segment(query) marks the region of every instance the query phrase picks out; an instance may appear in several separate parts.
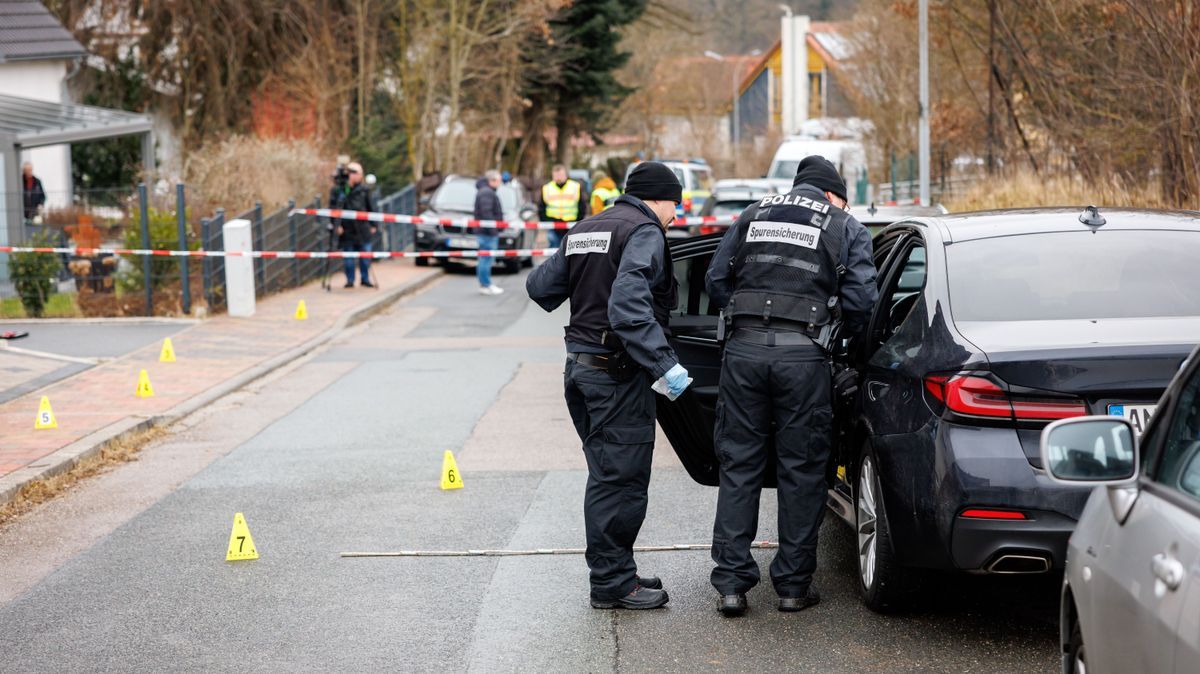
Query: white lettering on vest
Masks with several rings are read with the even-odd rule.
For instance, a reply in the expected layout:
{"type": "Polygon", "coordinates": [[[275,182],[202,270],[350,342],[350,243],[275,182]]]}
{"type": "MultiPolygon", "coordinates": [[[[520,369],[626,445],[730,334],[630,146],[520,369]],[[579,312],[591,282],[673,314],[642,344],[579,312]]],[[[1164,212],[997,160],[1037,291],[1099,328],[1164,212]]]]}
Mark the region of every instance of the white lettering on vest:
{"type": "Polygon", "coordinates": [[[812,226],[796,223],[765,221],[756,221],[749,224],[745,243],[755,243],[776,242],[804,247],[816,250],[821,233],[820,229],[812,226]]]}
{"type": "Polygon", "coordinates": [[[807,197],[788,194],[790,195],[778,195],[765,197],[759,202],[759,207],[765,207],[773,205],[780,205],[799,206],[820,213],[824,214],[829,212],[830,204],[819,202],[807,197]]]}
{"type": "Polygon", "coordinates": [[[608,253],[612,232],[599,232],[594,233],[571,234],[566,237],[566,255],[597,253],[608,253]]]}

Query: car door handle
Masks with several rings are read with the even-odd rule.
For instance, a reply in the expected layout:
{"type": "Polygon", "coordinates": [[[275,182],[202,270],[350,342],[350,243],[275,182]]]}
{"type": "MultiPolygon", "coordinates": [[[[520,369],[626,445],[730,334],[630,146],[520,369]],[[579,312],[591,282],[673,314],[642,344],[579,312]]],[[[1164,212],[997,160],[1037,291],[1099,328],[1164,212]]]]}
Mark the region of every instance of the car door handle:
{"type": "Polygon", "coordinates": [[[868,397],[871,401],[876,401],[886,393],[889,388],[888,384],[884,382],[873,380],[871,380],[866,383],[866,389],[868,397]]]}
{"type": "Polygon", "coordinates": [[[1166,553],[1159,553],[1152,558],[1152,570],[1155,576],[1159,580],[1170,590],[1176,590],[1182,584],[1185,574],[1185,570],[1181,562],[1166,553]]]}

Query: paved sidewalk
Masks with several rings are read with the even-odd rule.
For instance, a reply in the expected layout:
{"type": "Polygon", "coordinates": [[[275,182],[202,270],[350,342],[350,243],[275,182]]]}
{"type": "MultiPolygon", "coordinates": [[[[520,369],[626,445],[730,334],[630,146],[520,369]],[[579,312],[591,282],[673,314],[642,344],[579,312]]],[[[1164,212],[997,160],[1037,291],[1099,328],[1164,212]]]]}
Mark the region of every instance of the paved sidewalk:
{"type": "Polygon", "coordinates": [[[442,269],[418,269],[409,261],[396,260],[374,265],[381,289],[343,289],[338,282],[332,292],[324,292],[317,282],[260,300],[253,318],[234,318],[222,314],[183,330],[172,337],[177,363],[159,363],[160,343],[156,343],[0,405],[0,504],[8,502],[27,481],[66,469],[117,436],[154,424],[172,421],[298,357],[331,337],[339,328],[382,307],[440,275],[442,269]],[[59,428],[34,430],[40,398],[48,395],[59,428]],[[135,398],[139,370],[147,369],[155,397],[135,398]],[[306,302],[309,320],[294,320],[297,304],[302,299],[306,302]]]}

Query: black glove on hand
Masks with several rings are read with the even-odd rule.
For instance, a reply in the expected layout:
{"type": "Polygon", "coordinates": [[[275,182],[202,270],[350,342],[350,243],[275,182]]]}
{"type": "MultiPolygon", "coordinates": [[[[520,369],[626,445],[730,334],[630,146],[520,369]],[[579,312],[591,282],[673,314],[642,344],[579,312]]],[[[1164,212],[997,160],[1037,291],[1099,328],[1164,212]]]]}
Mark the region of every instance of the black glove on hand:
{"type": "Polygon", "coordinates": [[[858,389],[858,385],[859,373],[855,369],[844,366],[834,366],[841,368],[834,374],[833,381],[833,391],[836,398],[840,401],[846,401],[853,398],[858,389]]]}

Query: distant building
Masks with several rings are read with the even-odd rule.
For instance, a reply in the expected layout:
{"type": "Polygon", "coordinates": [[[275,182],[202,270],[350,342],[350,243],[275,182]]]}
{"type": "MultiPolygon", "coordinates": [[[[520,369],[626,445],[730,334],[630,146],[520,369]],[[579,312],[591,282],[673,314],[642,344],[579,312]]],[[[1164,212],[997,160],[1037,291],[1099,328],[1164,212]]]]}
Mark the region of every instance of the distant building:
{"type": "MultiPolygon", "coordinates": [[[[80,60],[87,52],[40,2],[0,2],[0,94],[53,103],[70,103],[67,81],[78,69],[80,60]]],[[[33,164],[36,176],[41,180],[47,196],[47,207],[54,208],[70,205],[72,195],[71,156],[69,144],[22,150],[18,163],[28,161],[33,164]]]]}
{"type": "Polygon", "coordinates": [[[843,34],[844,24],[811,21],[805,16],[783,17],[781,39],[761,57],[750,73],[742,82],[738,95],[741,138],[746,139],[776,131],[785,136],[798,133],[808,120],[820,118],[842,118],[854,116],[854,111],[834,72],[851,56],[851,43],[843,34]],[[804,49],[793,48],[801,43],[804,49]]]}

